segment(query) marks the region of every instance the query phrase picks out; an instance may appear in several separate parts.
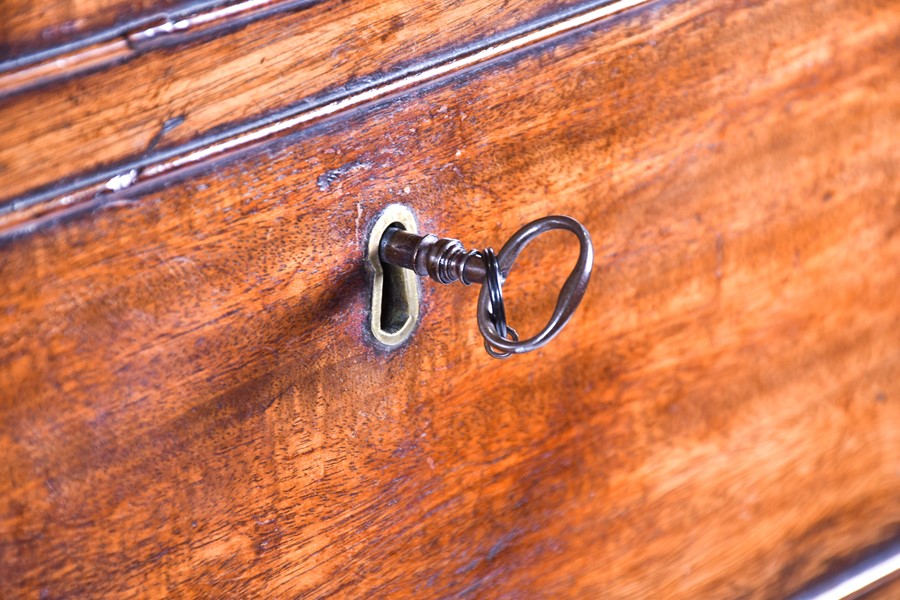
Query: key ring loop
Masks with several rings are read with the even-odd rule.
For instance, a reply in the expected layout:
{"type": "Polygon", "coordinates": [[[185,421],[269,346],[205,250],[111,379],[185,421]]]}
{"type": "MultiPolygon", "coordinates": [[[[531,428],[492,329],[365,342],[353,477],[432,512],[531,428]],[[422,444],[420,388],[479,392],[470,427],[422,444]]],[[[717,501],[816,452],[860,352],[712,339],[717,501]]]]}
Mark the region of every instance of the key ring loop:
{"type": "Polygon", "coordinates": [[[477,309],[477,318],[479,329],[485,340],[485,347],[492,356],[502,358],[531,351],[542,346],[554,338],[569,321],[584,295],[590,278],[593,262],[593,248],[589,232],[577,221],[568,216],[556,215],[542,218],[525,225],[504,244],[497,256],[502,281],[506,279],[516,259],[526,245],[542,233],[557,229],[569,231],[579,239],[580,251],[576,264],[560,291],[556,306],[550,319],[543,329],[533,337],[524,340],[508,339],[497,331],[492,312],[491,293],[498,294],[500,290],[485,282],[480,291],[477,309]]]}
{"type": "MultiPolygon", "coordinates": [[[[519,341],[519,336],[515,329],[507,326],[504,302],[502,295],[502,276],[499,262],[492,248],[487,248],[480,253],[485,265],[485,278],[483,286],[488,289],[490,304],[489,315],[494,330],[501,338],[519,341]]],[[[495,350],[485,338],[484,347],[488,354],[495,358],[508,358],[512,353],[495,350]]]]}

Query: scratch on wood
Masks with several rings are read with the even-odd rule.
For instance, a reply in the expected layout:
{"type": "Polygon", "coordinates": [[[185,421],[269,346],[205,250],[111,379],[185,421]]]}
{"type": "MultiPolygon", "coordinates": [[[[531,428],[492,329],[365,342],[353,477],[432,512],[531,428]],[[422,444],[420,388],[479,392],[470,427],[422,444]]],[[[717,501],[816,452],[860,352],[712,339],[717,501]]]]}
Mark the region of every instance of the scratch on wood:
{"type": "Polygon", "coordinates": [[[361,161],[354,161],[327,171],[317,178],[317,186],[320,191],[329,191],[334,183],[343,176],[357,170],[370,167],[369,163],[361,161]]]}

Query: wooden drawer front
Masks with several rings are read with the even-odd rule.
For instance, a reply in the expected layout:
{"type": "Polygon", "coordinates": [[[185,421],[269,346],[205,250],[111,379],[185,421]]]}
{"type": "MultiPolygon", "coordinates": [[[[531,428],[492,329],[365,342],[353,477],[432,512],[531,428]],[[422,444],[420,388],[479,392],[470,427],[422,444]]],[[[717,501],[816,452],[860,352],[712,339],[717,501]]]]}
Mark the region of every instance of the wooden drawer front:
{"type": "Polygon", "coordinates": [[[119,32],[159,14],[174,14],[211,7],[222,3],[208,0],[59,0],[39,2],[28,0],[5,0],[0,7],[0,18],[4,26],[0,30],[0,61],[18,62],[23,58],[39,53],[52,53],[60,47],[73,46],[80,43],[89,44],[96,38],[106,39],[114,37],[119,32]]]}
{"type": "MultiPolygon", "coordinates": [[[[793,592],[840,560],[900,534],[900,343],[900,78],[900,13],[894,3],[776,1],[751,3],[701,1],[649,3],[317,121],[292,127],[227,153],[7,226],[0,248],[0,518],[0,579],[5,596],[94,596],[609,597],[778,597],[793,592]],[[499,243],[527,220],[553,213],[572,214],[591,230],[598,251],[593,283],[569,328],[543,350],[501,362],[484,355],[475,323],[475,289],[424,284],[423,315],[408,347],[389,353],[373,348],[367,332],[368,277],[362,265],[367,226],[384,206],[397,201],[414,208],[423,230],[449,234],[476,246],[499,243]]],[[[543,324],[565,272],[540,267],[574,262],[575,250],[561,234],[530,246],[508,281],[508,312],[525,333],[543,324]]]]}
{"type": "Polygon", "coordinates": [[[0,202],[18,197],[19,203],[61,195],[89,182],[102,187],[111,176],[134,169],[139,173],[182,152],[185,146],[211,144],[248,130],[253,119],[273,122],[288,118],[305,118],[366,91],[407,78],[434,64],[445,63],[595,7],[622,3],[592,0],[551,2],[484,0],[410,2],[403,0],[364,3],[335,0],[312,2],[250,0],[234,3],[231,12],[219,5],[197,8],[195,16],[172,21],[185,29],[166,33],[156,23],[137,24],[116,38],[51,58],[0,72],[0,202]],[[81,77],[68,77],[80,69],[81,77]]]}

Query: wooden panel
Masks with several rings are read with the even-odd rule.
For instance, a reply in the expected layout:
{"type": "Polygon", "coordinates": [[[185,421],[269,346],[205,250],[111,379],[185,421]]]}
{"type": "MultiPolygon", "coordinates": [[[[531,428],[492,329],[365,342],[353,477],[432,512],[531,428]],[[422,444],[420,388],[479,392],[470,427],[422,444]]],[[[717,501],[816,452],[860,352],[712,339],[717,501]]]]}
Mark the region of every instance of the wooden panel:
{"type": "MultiPolygon", "coordinates": [[[[829,562],[900,534],[900,402],[900,79],[900,12],[894,3],[781,0],[754,3],[656,3],[418,90],[330,120],[212,166],[137,185],[4,242],[0,260],[0,532],[0,579],[7,595],[390,596],[666,597],[783,596],[825,572],[829,562]],[[388,202],[412,204],[426,229],[454,235],[474,245],[499,243],[521,223],[550,212],[568,213],[584,221],[595,237],[598,257],[593,285],[568,330],[540,352],[497,363],[483,354],[475,328],[475,290],[426,285],[424,319],[409,346],[389,355],[370,348],[365,331],[367,287],[362,261],[366,223],[388,202]]],[[[553,300],[546,291],[562,280],[537,268],[575,260],[565,237],[549,237],[527,252],[508,283],[510,318],[526,332],[537,327],[553,300]]]]}
{"type": "Polygon", "coordinates": [[[208,0],[77,0],[4,0],[0,5],[0,61],[85,38],[91,34],[144,17],[180,8],[213,4],[208,0]]]}
{"type": "Polygon", "coordinates": [[[213,131],[218,132],[253,118],[285,110],[297,112],[332,102],[385,80],[397,79],[429,63],[450,58],[494,43],[505,35],[565,16],[576,9],[604,2],[546,2],[483,0],[456,2],[437,0],[412,4],[405,0],[351,4],[335,0],[254,22],[235,32],[202,43],[160,48],[123,62],[119,46],[110,51],[117,64],[101,71],[11,97],[0,104],[0,200],[12,198],[58,180],[82,175],[84,171],[119,163],[152,153],[159,153],[213,131]]]}

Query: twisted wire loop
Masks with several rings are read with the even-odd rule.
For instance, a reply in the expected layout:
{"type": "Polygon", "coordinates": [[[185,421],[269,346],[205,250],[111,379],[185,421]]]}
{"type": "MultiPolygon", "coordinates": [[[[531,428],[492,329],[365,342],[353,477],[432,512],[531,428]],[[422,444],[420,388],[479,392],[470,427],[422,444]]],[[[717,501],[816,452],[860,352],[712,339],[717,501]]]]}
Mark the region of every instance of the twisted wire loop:
{"type": "MultiPolygon", "coordinates": [[[[499,262],[492,248],[487,248],[480,253],[485,265],[485,280],[483,286],[488,290],[490,307],[489,311],[491,322],[498,336],[515,341],[519,339],[516,331],[507,325],[504,303],[502,293],[502,279],[499,262]]],[[[495,358],[506,358],[512,355],[512,352],[498,350],[491,345],[487,338],[485,338],[484,345],[486,351],[495,358]]]]}
{"type": "Polygon", "coordinates": [[[557,215],[541,218],[526,225],[514,234],[496,255],[491,247],[480,252],[466,251],[459,240],[438,237],[431,234],[423,236],[408,232],[399,226],[386,228],[379,243],[378,256],[384,263],[412,270],[420,276],[428,276],[441,283],[448,284],[458,280],[466,285],[482,282],[477,308],[477,318],[479,330],[483,337],[485,350],[493,357],[502,358],[531,351],[541,347],[555,337],[567,323],[582,299],[590,278],[593,261],[593,247],[587,230],[577,221],[570,217],[557,215]],[[580,250],[576,265],[561,288],[555,309],[549,321],[537,335],[521,341],[517,332],[507,324],[502,287],[517,257],[528,243],[542,233],[555,229],[567,230],[579,240],[580,250]]]}
{"type": "Polygon", "coordinates": [[[568,322],[582,299],[590,279],[593,262],[593,248],[589,233],[578,221],[566,216],[557,215],[542,218],[525,225],[507,241],[496,256],[491,249],[486,249],[482,255],[485,263],[486,277],[479,296],[477,312],[478,324],[487,352],[496,358],[502,358],[535,350],[553,339],[568,322]],[[577,262],[561,289],[556,306],[550,319],[543,329],[533,337],[521,341],[516,331],[507,325],[502,295],[502,285],[509,273],[514,262],[526,245],[540,234],[555,229],[566,230],[575,235],[579,242],[580,250],[577,262]]]}

